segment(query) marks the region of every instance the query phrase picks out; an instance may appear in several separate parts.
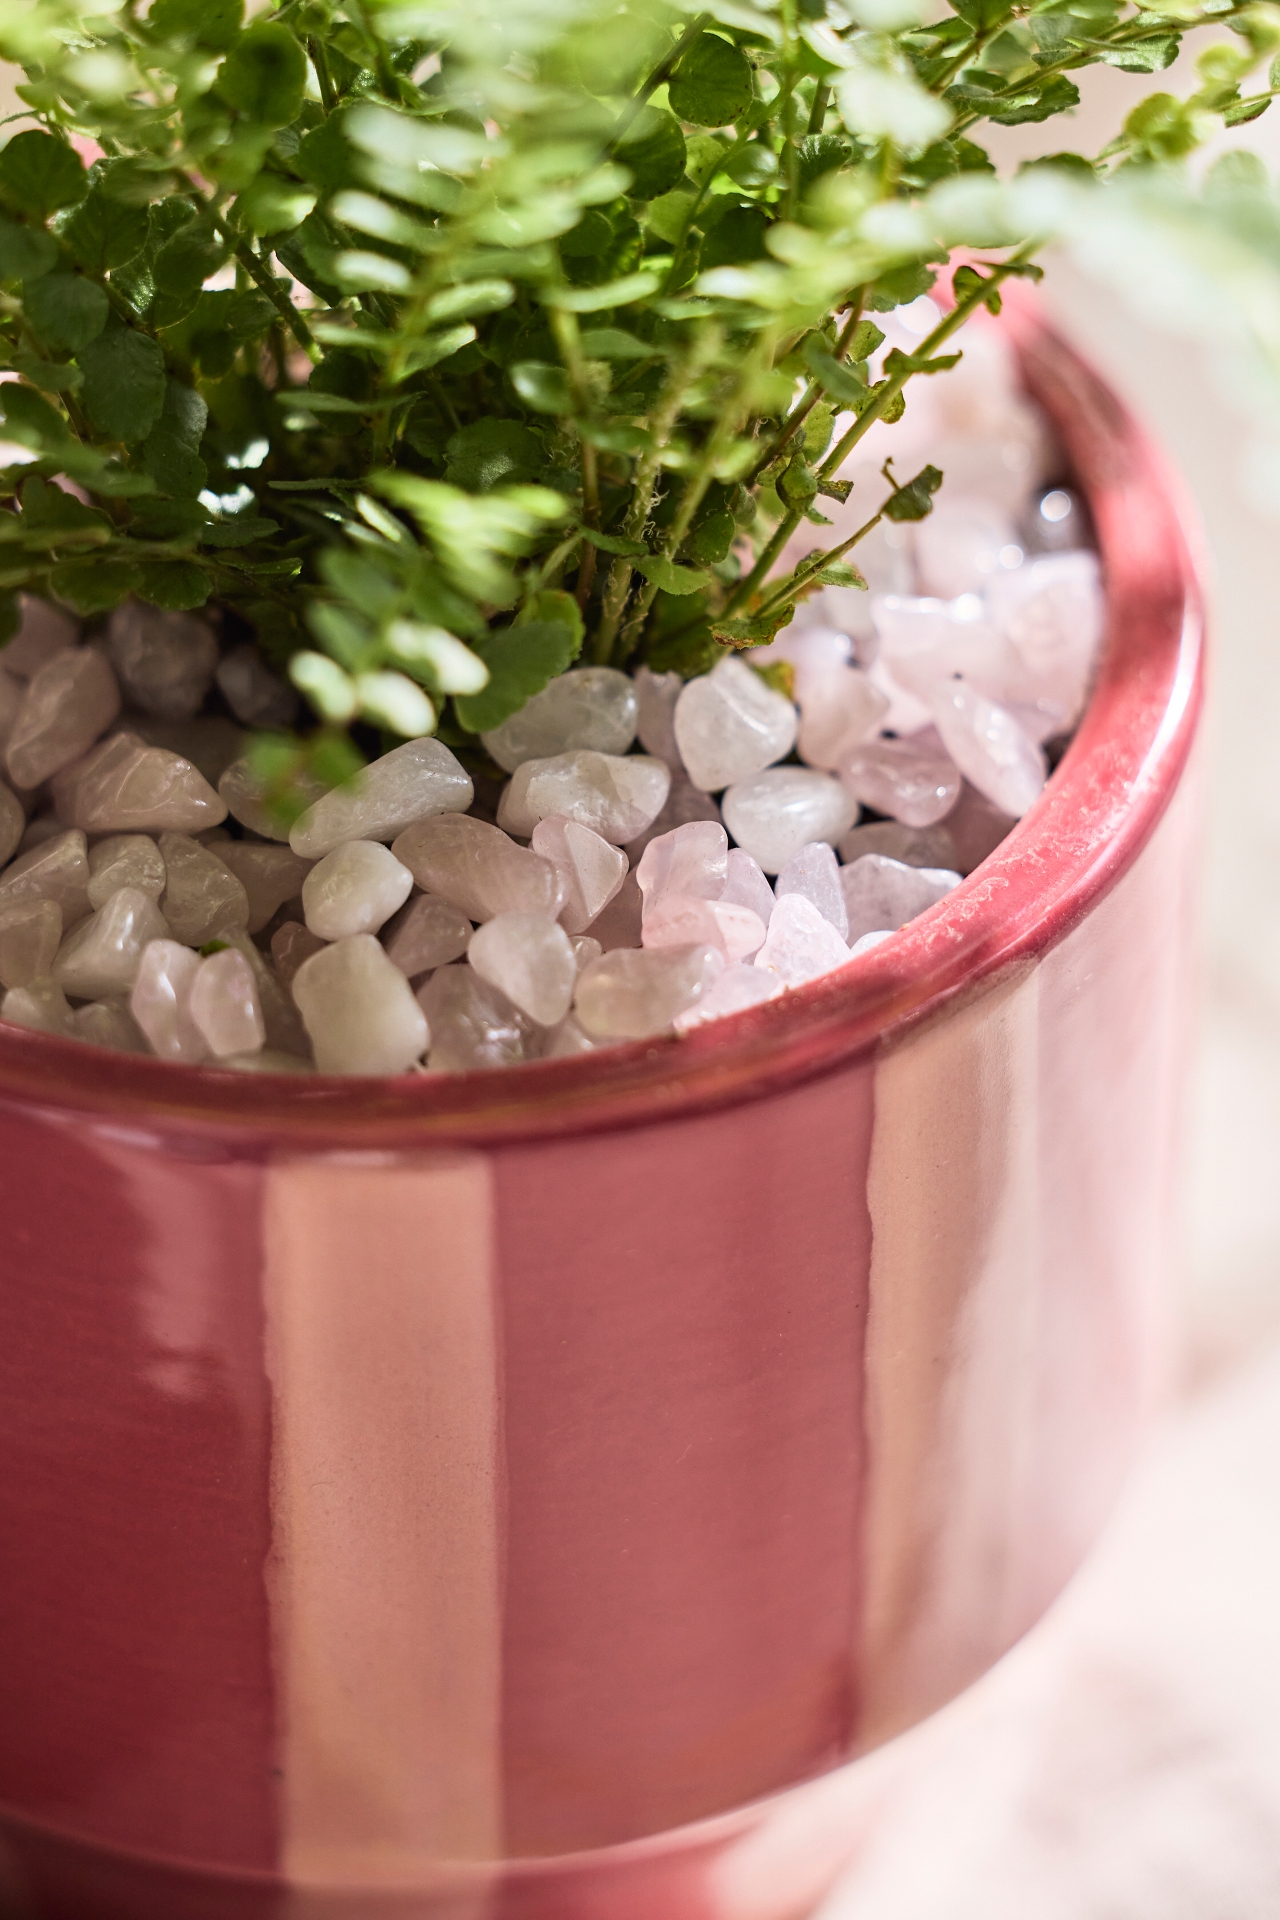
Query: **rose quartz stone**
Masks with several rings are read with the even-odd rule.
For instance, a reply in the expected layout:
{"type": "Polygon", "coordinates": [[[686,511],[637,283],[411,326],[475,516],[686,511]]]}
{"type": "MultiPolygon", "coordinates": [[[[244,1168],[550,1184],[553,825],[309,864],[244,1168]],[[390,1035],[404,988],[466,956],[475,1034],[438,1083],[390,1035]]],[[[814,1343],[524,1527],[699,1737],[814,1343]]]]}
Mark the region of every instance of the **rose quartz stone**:
{"type": "Polygon", "coordinates": [[[120,693],[107,660],[94,648],[60,651],[32,677],[10,733],[6,755],[8,775],[16,787],[32,789],[84,755],[120,712],[120,693]]]}
{"type": "Polygon", "coordinates": [[[254,1052],[261,1048],[265,1039],[265,1024],[251,967],[241,952],[228,947],[203,959],[190,991],[189,1008],[192,1020],[204,1038],[212,1055],[219,1058],[254,1052]]]}
{"type": "Polygon", "coordinates": [[[134,734],[116,734],[56,776],[52,789],[58,816],[69,824],[97,833],[132,831],[196,833],[221,823],[228,808],[192,763],[162,748],[147,747],[134,734]]]}
{"type": "Polygon", "coordinates": [[[556,918],[565,901],[565,883],[554,865],[540,855],[516,845],[501,829],[463,814],[443,814],[416,824],[397,837],[390,850],[409,869],[418,886],[456,905],[471,921],[484,921],[502,912],[516,911],[556,918]]]}

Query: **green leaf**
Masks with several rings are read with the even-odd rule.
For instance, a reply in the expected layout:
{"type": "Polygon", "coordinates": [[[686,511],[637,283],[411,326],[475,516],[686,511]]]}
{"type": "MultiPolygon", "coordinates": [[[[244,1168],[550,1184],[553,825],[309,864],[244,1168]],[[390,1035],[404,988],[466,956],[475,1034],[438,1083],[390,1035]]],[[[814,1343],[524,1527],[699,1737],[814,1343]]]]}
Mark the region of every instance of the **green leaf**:
{"type": "Polygon", "coordinates": [[[647,105],[636,116],[615,147],[616,158],[632,173],[631,197],[643,201],[655,200],[677,187],[684,176],[686,164],[686,142],[682,128],[672,113],[647,105]]]}
{"type": "Polygon", "coordinates": [[[75,391],[82,383],[82,376],[78,368],[70,363],[46,362],[31,354],[15,353],[10,356],[10,363],[14,371],[21,373],[35,386],[46,392],[55,393],[75,391]]]}
{"type": "Polygon", "coordinates": [[[803,356],[806,366],[823,391],[836,400],[855,407],[861,405],[867,397],[868,387],[824,348],[818,335],[811,335],[805,344],[803,356]]]}
{"type": "Polygon", "coordinates": [[[190,38],[215,51],[225,51],[235,41],[243,16],[243,0],[154,0],[146,24],[161,39],[190,38]]]}
{"type": "Polygon", "coordinates": [[[76,356],[84,376],[83,399],[92,426],[107,438],[132,444],[144,441],[160,416],[165,401],[165,369],[162,349],[154,340],[130,327],[102,333],[76,356]]]}
{"type": "MultiPolygon", "coordinates": [[[[961,265],[954,274],[952,283],[953,295],[958,303],[972,295],[980,295],[980,290],[987,285],[987,277],[968,265],[961,265]]],[[[1002,301],[998,288],[992,286],[981,302],[995,315],[999,315],[1002,307],[1002,301]]]]}
{"type": "Polygon", "coordinates": [[[0,280],[10,281],[19,280],[30,283],[52,270],[58,259],[57,245],[53,238],[43,230],[26,228],[0,217],[0,280]]]}
{"type": "Polygon", "coordinates": [[[606,360],[634,360],[654,357],[656,350],[652,345],[621,329],[607,327],[585,330],[581,337],[582,351],[587,358],[606,360]]]}
{"type": "Polygon", "coordinates": [[[177,498],[195,498],[204,487],[207,476],[205,464],[199,457],[199,450],[208,416],[207,404],[200,394],[171,379],[167,383],[161,415],[143,444],[143,466],[161,491],[177,498]]]}
{"type": "Polygon", "coordinates": [[[177,561],[147,561],[139,567],[139,584],[135,590],[140,598],[160,608],[185,611],[203,606],[208,599],[210,588],[209,576],[195,563],[177,561]]]}
{"type": "Polygon", "coordinates": [[[635,561],[636,570],[666,593],[675,596],[686,596],[703,590],[710,585],[711,576],[705,572],[676,565],[664,555],[653,555],[635,561]]]}
{"type": "Polygon", "coordinates": [[[603,533],[591,528],[582,528],[582,536],[590,544],[600,550],[610,554],[631,558],[645,557],[648,551],[641,542],[618,535],[603,533]]]}
{"type": "Polygon", "coordinates": [[[798,180],[803,193],[823,174],[838,169],[849,160],[852,150],[848,142],[833,134],[821,133],[807,136],[799,144],[798,153],[799,157],[798,180]]]}
{"type": "Polygon", "coordinates": [[[217,548],[234,548],[250,544],[258,540],[271,538],[280,532],[279,523],[264,517],[251,515],[225,522],[207,521],[200,530],[201,543],[217,548]]]}
{"type": "Polygon", "coordinates": [[[695,125],[719,127],[736,120],[750,105],[753,93],[753,68],[742,50],[717,35],[705,31],[694,41],[680,61],[667,90],[672,111],[679,119],[695,125]]]}
{"type": "Polygon", "coordinates": [[[572,663],[579,647],[573,631],[559,620],[529,622],[488,634],[473,647],[490,671],[489,684],[477,694],[454,697],[454,707],[461,725],[472,733],[488,732],[501,724],[572,663]]]}
{"type": "Polygon", "coordinates": [[[535,411],[553,414],[570,413],[573,409],[573,400],[564,368],[549,363],[533,361],[520,361],[509,368],[509,377],[518,396],[535,411]]]}
{"type": "Polygon", "coordinates": [[[515,421],[487,416],[455,432],[446,443],[447,466],[446,477],[449,482],[469,492],[484,493],[501,484],[531,481],[546,464],[543,442],[528,428],[515,421]]]}
{"type": "Polygon", "coordinates": [[[60,225],[60,235],[80,265],[90,272],[99,273],[126,265],[142,251],[150,235],[146,207],[126,204],[110,197],[98,184],[60,225]]]}
{"type": "Polygon", "coordinates": [[[517,617],[516,625],[548,622],[557,623],[568,628],[575,642],[575,657],[580,650],[585,636],[585,627],[582,613],[573,595],[562,589],[545,589],[533,595],[517,617]]]}
{"type": "Polygon", "coordinates": [[[16,593],[0,593],[0,647],[6,645],[18,632],[22,623],[22,607],[16,593]]]}
{"type": "Polygon", "coordinates": [[[1160,71],[1172,65],[1180,49],[1180,37],[1175,32],[1167,35],[1134,42],[1126,46],[1109,48],[1100,51],[1099,56],[1102,62],[1123,71],[1136,74],[1160,71]]]}
{"type": "Polygon", "coordinates": [[[940,470],[929,464],[909,482],[892,493],[883,508],[884,517],[895,522],[912,522],[922,520],[932,512],[932,497],[943,483],[944,476],[940,470]]]}
{"type": "Polygon", "coordinates": [[[738,530],[732,514],[724,508],[707,514],[696,522],[686,539],[682,550],[687,558],[702,566],[713,565],[725,560],[738,530]]]}
{"type": "Polygon", "coordinates": [[[955,13],[977,34],[988,35],[994,27],[1011,14],[1012,10],[1007,0],[951,0],[955,13]]]}
{"type": "Polygon", "coordinates": [[[22,487],[22,523],[34,529],[100,540],[110,539],[113,531],[112,523],[104,514],[87,506],[58,486],[34,475],[22,487]]]}
{"type": "Polygon", "coordinates": [[[69,144],[44,132],[32,130],[16,134],[0,152],[0,197],[16,210],[42,220],[56,211],[79,201],[87,191],[86,174],[78,156],[69,144]]]}
{"type": "Polygon", "coordinates": [[[930,375],[946,371],[958,364],[964,355],[960,352],[948,355],[935,355],[909,354],[895,348],[886,356],[884,367],[886,375],[892,377],[900,373],[930,375]]]}
{"type": "Polygon", "coordinates": [[[810,577],[813,581],[824,586],[829,586],[867,590],[867,582],[858,569],[850,563],[840,560],[823,567],[810,577]]]}
{"type": "Polygon", "coordinates": [[[152,267],[152,275],[157,293],[196,297],[205,279],[217,271],[229,257],[231,249],[217,232],[210,213],[185,222],[157,250],[152,267]]]}
{"type": "Polygon", "coordinates": [[[2,383],[0,387],[0,401],[9,437],[40,452],[43,448],[58,449],[72,438],[66,419],[29,386],[13,383],[2,383]]]}
{"type": "Polygon", "coordinates": [[[865,360],[883,344],[885,337],[884,333],[874,322],[864,319],[859,322],[847,350],[849,360],[856,362],[865,360]]]}
{"type": "Polygon", "coordinates": [[[707,623],[700,621],[690,627],[676,630],[669,634],[659,634],[650,641],[646,649],[647,663],[654,672],[676,671],[688,680],[710,671],[724,656],[725,648],[718,643],[707,623]]]}
{"type": "Polygon", "coordinates": [[[711,631],[717,641],[739,649],[770,645],[777,633],[794,618],[795,608],[790,601],[763,614],[742,618],[719,619],[711,621],[711,631]]]}
{"type": "Polygon", "coordinates": [[[1271,102],[1271,95],[1260,95],[1234,102],[1225,109],[1222,114],[1224,125],[1230,128],[1250,123],[1266,112],[1271,102]]]}
{"type": "Polygon", "coordinates": [[[548,288],[543,296],[546,305],[577,313],[588,313],[633,303],[656,291],[659,280],[659,271],[656,266],[646,271],[637,272],[599,286],[576,288],[548,288]]]}
{"type": "Polygon", "coordinates": [[[129,562],[94,559],[65,562],[53,568],[49,576],[51,588],[56,597],[80,614],[89,614],[112,610],[140,588],[141,568],[129,562]]]}
{"type": "Polygon", "coordinates": [[[285,127],[297,118],[304,97],[308,68],[305,52],[289,30],[278,21],[265,20],[253,24],[236,40],[221,67],[216,83],[219,94],[231,106],[258,124],[269,127],[285,127]]]}
{"type": "Polygon", "coordinates": [[[357,155],[345,132],[345,123],[349,108],[339,107],[300,140],[294,163],[298,171],[313,184],[332,191],[363,186],[363,176],[357,165],[357,155]]]}
{"type": "Polygon", "coordinates": [[[864,298],[864,305],[873,312],[890,311],[917,298],[930,290],[936,279],[936,271],[923,263],[912,261],[881,275],[868,290],[864,298]]]}
{"type": "Polygon", "coordinates": [[[107,296],[100,287],[78,275],[50,272],[24,289],[24,303],[27,320],[40,342],[52,352],[76,353],[102,333],[109,311],[107,296]]]}
{"type": "Polygon", "coordinates": [[[728,207],[707,234],[702,245],[699,262],[700,268],[705,271],[718,267],[745,264],[764,257],[765,239],[770,223],[764,208],[754,205],[728,207]]]}

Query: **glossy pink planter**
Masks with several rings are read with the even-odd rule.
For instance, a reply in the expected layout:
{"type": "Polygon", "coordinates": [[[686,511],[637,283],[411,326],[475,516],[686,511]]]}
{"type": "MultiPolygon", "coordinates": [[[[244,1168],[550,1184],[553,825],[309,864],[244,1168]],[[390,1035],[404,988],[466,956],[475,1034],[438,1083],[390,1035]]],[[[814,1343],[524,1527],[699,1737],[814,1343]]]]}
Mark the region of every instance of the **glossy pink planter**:
{"type": "Polygon", "coordinates": [[[64,1920],[787,1920],[804,1910],[786,1885],[745,1898],[731,1868],[776,1796],[840,1764],[947,1701],[1002,1654],[1064,1585],[1105,1517],[1153,1397],[1183,1010],[1191,801],[1183,779],[1199,702],[1200,624],[1192,570],[1159,464],[1112,396],[1023,308],[1013,316],[1029,383],[1054,417],[1091,498],[1107,568],[1112,625],[1101,680],[1080,733],[1040,805],[960,890],[858,968],[682,1040],[454,1081],[294,1081],[202,1074],[0,1029],[0,1517],[0,1914],[64,1920]]]}

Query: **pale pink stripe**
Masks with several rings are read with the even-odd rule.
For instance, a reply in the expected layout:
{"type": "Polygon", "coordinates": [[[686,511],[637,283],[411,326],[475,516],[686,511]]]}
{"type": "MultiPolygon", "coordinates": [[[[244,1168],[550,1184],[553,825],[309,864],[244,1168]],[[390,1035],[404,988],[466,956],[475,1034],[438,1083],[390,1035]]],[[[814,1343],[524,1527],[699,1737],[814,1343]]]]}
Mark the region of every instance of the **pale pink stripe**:
{"type": "Polygon", "coordinates": [[[498,1362],[493,1309],[492,1193],[486,1158],[462,1155],[428,1160],[299,1161],[270,1169],[266,1197],[268,1360],[274,1395],[272,1610],[279,1700],[283,1870],[298,1883],[392,1884],[430,1879],[433,1862],[494,1858],[502,1844],[499,1741],[501,1617],[500,1599],[498,1362]]]}

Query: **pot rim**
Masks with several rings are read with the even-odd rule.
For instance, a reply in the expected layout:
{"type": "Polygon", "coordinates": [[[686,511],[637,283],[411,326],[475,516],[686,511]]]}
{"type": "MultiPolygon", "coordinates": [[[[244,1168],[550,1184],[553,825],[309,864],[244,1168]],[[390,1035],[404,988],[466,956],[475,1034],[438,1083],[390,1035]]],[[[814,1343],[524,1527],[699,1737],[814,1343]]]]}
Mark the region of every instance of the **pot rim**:
{"type": "Polygon", "coordinates": [[[1136,860],[1172,797],[1189,755],[1203,695],[1203,605],[1181,489],[1162,456],[1114,393],[1047,322],[1035,298],[1014,289],[1001,324],[1013,339],[1028,390],[1052,420],[1091,507],[1107,586],[1107,625],[1095,687],[1074,738],[1040,799],[989,857],[937,905],[855,963],[768,1002],[691,1030],[566,1059],[460,1074],[387,1077],[247,1074],[175,1065],[0,1024],[0,1103],[204,1136],[209,1149],[387,1150],[531,1142],[656,1122],[748,1100],[827,1072],[903,1033],[958,995],[1046,952],[1076,926],[1136,860]]]}

